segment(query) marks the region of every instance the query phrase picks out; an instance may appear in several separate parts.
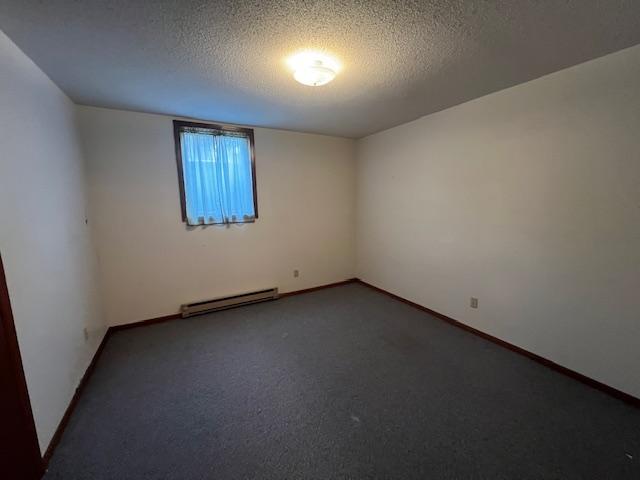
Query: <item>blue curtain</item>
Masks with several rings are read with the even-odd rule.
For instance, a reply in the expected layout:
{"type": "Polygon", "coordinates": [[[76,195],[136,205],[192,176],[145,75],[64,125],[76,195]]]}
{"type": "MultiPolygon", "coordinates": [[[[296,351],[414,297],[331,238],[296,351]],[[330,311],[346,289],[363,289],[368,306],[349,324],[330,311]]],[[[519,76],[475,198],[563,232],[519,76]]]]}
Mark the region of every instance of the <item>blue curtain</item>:
{"type": "Polygon", "coordinates": [[[188,225],[200,225],[243,222],[249,222],[255,219],[251,156],[249,139],[245,136],[197,132],[181,131],[181,143],[187,219],[188,225]]]}

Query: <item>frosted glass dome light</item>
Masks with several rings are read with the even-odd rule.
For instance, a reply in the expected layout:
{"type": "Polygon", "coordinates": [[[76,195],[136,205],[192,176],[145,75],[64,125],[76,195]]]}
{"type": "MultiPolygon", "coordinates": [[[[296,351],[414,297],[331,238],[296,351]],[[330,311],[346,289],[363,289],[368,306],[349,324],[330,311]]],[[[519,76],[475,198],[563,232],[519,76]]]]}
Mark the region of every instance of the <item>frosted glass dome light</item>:
{"type": "Polygon", "coordinates": [[[309,86],[319,86],[324,85],[332,81],[335,77],[340,69],[340,65],[338,61],[324,53],[311,51],[306,51],[297,54],[289,58],[288,62],[294,73],[294,79],[300,83],[309,86]]]}
{"type": "Polygon", "coordinates": [[[319,86],[327,84],[335,78],[336,72],[329,68],[324,66],[320,61],[316,61],[314,64],[300,68],[294,72],[294,78],[300,83],[310,86],[319,86]]]}

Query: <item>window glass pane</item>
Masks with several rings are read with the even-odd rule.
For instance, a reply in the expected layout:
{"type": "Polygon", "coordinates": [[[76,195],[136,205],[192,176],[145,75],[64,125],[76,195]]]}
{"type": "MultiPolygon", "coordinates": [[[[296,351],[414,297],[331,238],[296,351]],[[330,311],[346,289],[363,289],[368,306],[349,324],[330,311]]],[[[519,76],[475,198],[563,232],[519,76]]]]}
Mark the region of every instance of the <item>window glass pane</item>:
{"type": "Polygon", "coordinates": [[[250,142],[248,136],[231,134],[227,135],[214,131],[210,132],[183,130],[180,134],[187,221],[189,225],[246,222],[255,220],[254,199],[250,142]]]}

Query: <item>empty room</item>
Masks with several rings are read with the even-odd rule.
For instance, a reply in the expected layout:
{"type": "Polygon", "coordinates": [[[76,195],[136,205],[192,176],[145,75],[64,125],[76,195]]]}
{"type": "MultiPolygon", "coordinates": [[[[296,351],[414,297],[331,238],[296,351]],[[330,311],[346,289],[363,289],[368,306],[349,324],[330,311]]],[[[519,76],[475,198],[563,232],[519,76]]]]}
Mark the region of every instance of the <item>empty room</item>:
{"type": "Polygon", "coordinates": [[[0,0],[0,478],[8,480],[497,479],[640,480],[640,2],[627,0],[221,1],[199,0],[0,0]]]}

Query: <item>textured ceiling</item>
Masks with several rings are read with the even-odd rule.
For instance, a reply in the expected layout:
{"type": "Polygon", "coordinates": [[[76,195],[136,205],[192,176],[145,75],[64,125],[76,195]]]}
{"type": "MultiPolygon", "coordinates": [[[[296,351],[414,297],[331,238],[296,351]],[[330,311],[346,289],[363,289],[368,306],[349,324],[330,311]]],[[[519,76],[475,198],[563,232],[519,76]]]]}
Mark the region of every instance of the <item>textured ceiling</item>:
{"type": "Polygon", "coordinates": [[[380,1],[352,0],[318,1],[284,0],[271,1],[125,0],[0,0],[0,26],[76,103],[167,114],[234,123],[360,137],[442,109],[635,44],[640,43],[640,0],[480,0],[380,1]],[[325,49],[335,54],[345,67],[336,80],[327,86],[314,88],[296,84],[282,59],[301,48],[325,49]]]}

